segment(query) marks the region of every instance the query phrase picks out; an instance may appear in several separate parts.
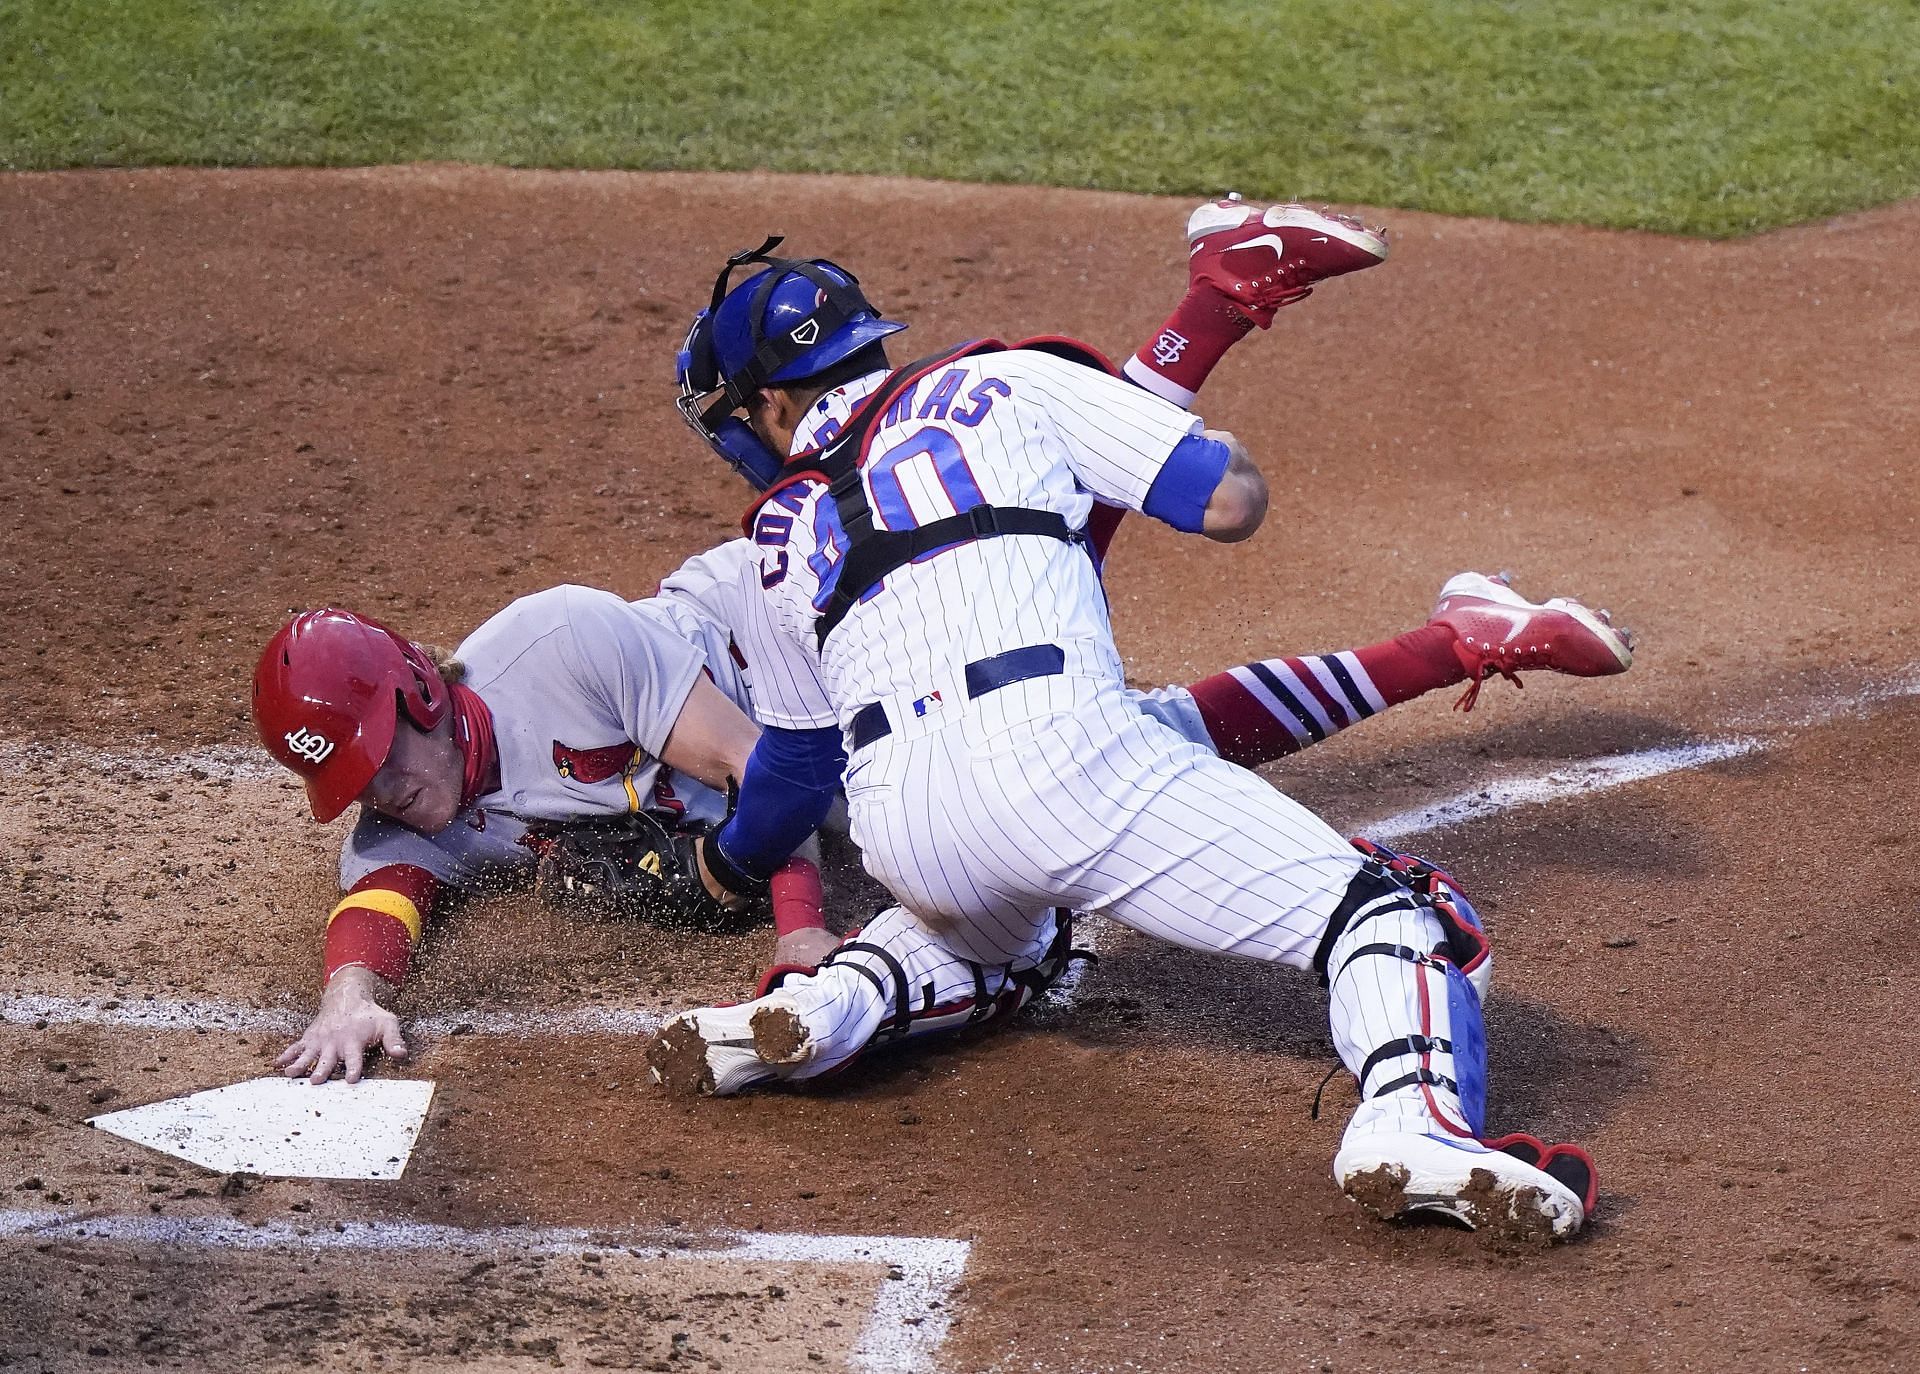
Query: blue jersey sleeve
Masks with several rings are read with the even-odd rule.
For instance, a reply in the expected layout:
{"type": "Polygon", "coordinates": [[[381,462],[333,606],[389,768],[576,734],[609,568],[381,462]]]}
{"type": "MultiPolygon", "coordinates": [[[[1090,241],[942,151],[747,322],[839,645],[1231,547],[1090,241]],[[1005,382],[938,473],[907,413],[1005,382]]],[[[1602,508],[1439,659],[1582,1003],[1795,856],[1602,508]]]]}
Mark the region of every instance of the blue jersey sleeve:
{"type": "Polygon", "coordinates": [[[747,762],[735,812],[714,840],[726,860],[752,879],[764,882],[823,822],[840,787],[846,760],[838,727],[797,729],[766,727],[747,762]]]}
{"type": "Polygon", "coordinates": [[[1201,533],[1207,506],[1225,474],[1231,455],[1227,443],[1191,433],[1176,445],[1153,482],[1142,508],[1144,513],[1183,532],[1201,533]]]}

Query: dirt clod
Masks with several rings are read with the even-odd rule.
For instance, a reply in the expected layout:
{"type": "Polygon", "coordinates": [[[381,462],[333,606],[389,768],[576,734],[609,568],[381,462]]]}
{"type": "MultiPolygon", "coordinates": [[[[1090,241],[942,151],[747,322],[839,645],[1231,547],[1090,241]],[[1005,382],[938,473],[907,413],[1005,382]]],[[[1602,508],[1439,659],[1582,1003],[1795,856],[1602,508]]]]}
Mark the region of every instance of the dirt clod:
{"type": "Polygon", "coordinates": [[[798,1064],[806,1059],[811,1049],[809,1034],[805,1026],[794,1013],[782,1007],[764,1007],[755,1012],[751,1020],[755,1051],[769,1065],[784,1066],[798,1064]]]}
{"type": "Polygon", "coordinates": [[[688,1097],[712,1093],[716,1083],[708,1060],[706,1042],[695,1025],[688,1018],[672,1021],[648,1045],[645,1057],[658,1083],[669,1094],[688,1097]]]}

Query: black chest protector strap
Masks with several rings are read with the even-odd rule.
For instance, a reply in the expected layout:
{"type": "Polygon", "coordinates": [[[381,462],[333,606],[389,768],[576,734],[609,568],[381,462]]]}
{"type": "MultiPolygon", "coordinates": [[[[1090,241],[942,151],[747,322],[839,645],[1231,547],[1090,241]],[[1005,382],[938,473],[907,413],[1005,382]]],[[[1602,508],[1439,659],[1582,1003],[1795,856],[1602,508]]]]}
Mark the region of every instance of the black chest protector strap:
{"type": "Polygon", "coordinates": [[[816,622],[817,643],[821,645],[860,599],[892,572],[933,551],[963,542],[1010,535],[1036,535],[1074,543],[1085,539],[1058,512],[983,504],[908,531],[876,529],[874,513],[865,493],[861,465],[868,438],[901,393],[929,373],[960,358],[1004,347],[994,343],[972,343],[943,351],[900,368],[860,408],[837,438],[810,458],[810,465],[826,476],[848,545],[833,589],[816,622]]]}

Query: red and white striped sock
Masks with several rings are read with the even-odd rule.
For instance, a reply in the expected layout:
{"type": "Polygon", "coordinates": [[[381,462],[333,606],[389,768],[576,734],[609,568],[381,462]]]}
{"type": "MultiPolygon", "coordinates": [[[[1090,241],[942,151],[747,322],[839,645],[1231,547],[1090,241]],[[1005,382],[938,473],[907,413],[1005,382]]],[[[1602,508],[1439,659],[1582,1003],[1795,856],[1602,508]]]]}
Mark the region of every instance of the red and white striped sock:
{"type": "Polygon", "coordinates": [[[1189,687],[1220,757],[1245,767],[1254,767],[1298,751],[1388,707],[1463,681],[1467,675],[1453,649],[1454,631],[1446,625],[1429,625],[1376,645],[1325,655],[1277,658],[1243,665],[1194,683],[1189,687]]]}
{"type": "Polygon", "coordinates": [[[1188,409],[1219,359],[1253,328],[1253,323],[1237,311],[1229,299],[1211,286],[1199,285],[1192,287],[1157,333],[1122,365],[1125,376],[1136,384],[1184,408],[1188,409]]]}

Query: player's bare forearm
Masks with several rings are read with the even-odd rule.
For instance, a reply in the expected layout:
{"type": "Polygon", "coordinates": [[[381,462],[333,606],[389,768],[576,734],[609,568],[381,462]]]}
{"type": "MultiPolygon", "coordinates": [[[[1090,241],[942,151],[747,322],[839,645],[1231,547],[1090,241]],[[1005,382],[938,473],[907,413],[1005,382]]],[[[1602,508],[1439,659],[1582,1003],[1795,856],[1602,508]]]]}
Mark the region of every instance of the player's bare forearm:
{"type": "Polygon", "coordinates": [[[661,760],[671,768],[722,792],[744,777],[747,762],[760,735],[757,726],[708,677],[698,676],[662,749],[661,760]]]}
{"type": "Polygon", "coordinates": [[[1238,542],[1251,536],[1263,523],[1268,507],[1268,489],[1265,479],[1240,441],[1228,432],[1207,430],[1204,437],[1225,443],[1229,450],[1228,465],[1206,506],[1202,527],[1204,536],[1218,542],[1238,542]]]}
{"type": "Polygon", "coordinates": [[[778,938],[775,944],[772,959],[773,965],[792,965],[810,968],[815,967],[840,944],[842,937],[823,927],[799,929],[778,938]]]}
{"type": "Polygon", "coordinates": [[[393,991],[393,986],[365,966],[352,965],[338,969],[328,981],[318,1012],[301,1036],[275,1059],[276,1066],[289,1077],[308,1076],[314,1084],[325,1082],[337,1069],[344,1068],[347,1083],[357,1082],[362,1077],[369,1050],[378,1047],[395,1060],[406,1058],[408,1051],[397,1016],[382,1004],[382,998],[393,991]]]}

